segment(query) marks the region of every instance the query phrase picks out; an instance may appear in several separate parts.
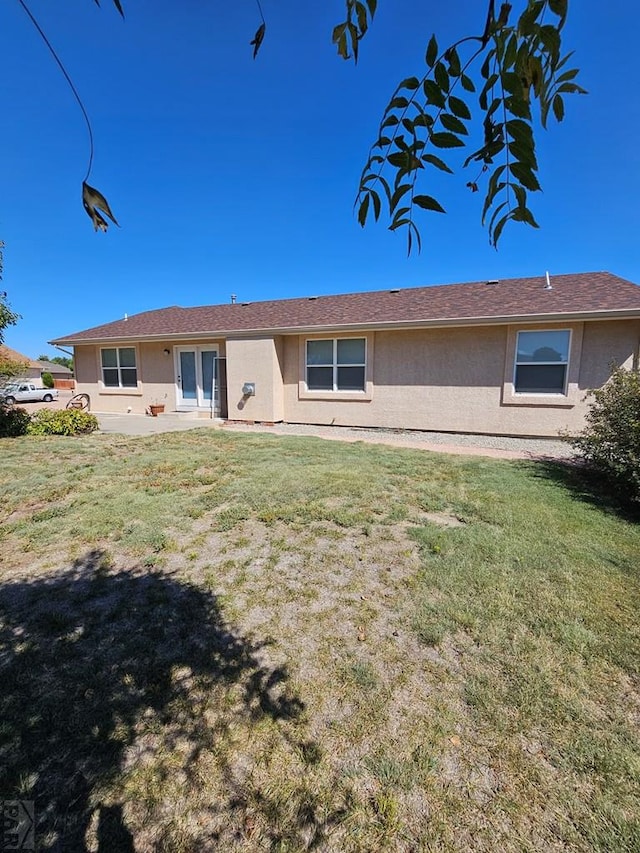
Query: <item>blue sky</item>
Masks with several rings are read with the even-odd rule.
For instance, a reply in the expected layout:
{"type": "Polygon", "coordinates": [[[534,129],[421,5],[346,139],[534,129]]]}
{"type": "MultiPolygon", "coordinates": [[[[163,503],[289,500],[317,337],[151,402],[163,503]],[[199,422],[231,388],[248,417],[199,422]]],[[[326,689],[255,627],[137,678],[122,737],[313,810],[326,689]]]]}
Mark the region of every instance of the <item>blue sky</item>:
{"type": "Polygon", "coordinates": [[[302,4],[293,0],[261,0],[269,28],[260,55],[254,63],[248,43],[260,20],[254,0],[124,0],[125,23],[108,0],[99,8],[90,0],[31,0],[31,8],[67,66],[91,117],[97,146],[90,183],[104,191],[121,226],[96,235],[79,199],[87,154],[86,128],[70,91],[17,2],[0,3],[0,66],[3,122],[0,180],[0,239],[5,240],[3,288],[22,322],[6,332],[6,344],[32,357],[49,350],[46,340],[150,308],[227,302],[233,292],[243,301],[530,275],[606,269],[640,283],[640,101],[636,41],[640,18],[636,4],[619,0],[573,2],[564,44],[574,50],[588,96],[568,98],[566,120],[537,137],[542,192],[531,199],[541,230],[515,225],[506,229],[497,253],[480,224],[481,194],[471,195],[464,185],[473,175],[441,176],[425,188],[445,205],[449,215],[424,214],[422,254],[407,260],[404,235],[390,233],[383,224],[360,229],[352,210],[358,177],[389,96],[399,79],[422,71],[425,44],[434,30],[442,43],[483,28],[477,0],[424,4],[423,0],[381,0],[357,67],[336,57],[330,38],[333,25],[342,19],[344,0],[302,4]]]}

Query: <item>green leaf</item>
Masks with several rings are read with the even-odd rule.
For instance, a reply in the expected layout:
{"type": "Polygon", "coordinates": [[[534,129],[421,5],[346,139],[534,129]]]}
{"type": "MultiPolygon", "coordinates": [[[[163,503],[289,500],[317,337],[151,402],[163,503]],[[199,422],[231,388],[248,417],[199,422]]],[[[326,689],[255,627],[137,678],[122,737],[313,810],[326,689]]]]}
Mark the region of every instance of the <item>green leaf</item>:
{"type": "Polygon", "coordinates": [[[375,221],[378,221],[380,216],[381,210],[381,205],[380,198],[377,192],[373,190],[370,190],[370,194],[373,205],[374,213],[374,217],[375,221]]]}
{"type": "Polygon", "coordinates": [[[464,142],[451,132],[441,132],[439,133],[433,133],[430,138],[431,143],[436,147],[441,148],[445,148],[464,147],[464,142]]]}
{"type": "Polygon", "coordinates": [[[545,49],[551,57],[553,62],[556,63],[559,57],[561,40],[559,31],[554,26],[548,25],[540,27],[540,37],[545,49]]]}
{"type": "Polygon", "coordinates": [[[442,124],[446,129],[455,133],[465,135],[468,133],[467,129],[460,119],[447,113],[442,113],[440,116],[440,120],[442,124]]]}
{"type": "Polygon", "coordinates": [[[519,118],[531,120],[531,110],[529,104],[520,96],[514,96],[506,98],[505,105],[508,111],[513,115],[519,118]]]}
{"type": "Polygon", "coordinates": [[[358,26],[360,30],[361,35],[365,34],[368,28],[367,8],[361,0],[357,0],[356,5],[356,13],[358,21],[358,26]]]}
{"type": "Polygon", "coordinates": [[[387,107],[387,111],[395,109],[401,109],[405,108],[410,104],[406,97],[402,96],[398,96],[393,98],[390,102],[387,107]]]}
{"type": "Polygon", "coordinates": [[[476,90],[475,84],[471,78],[464,74],[461,74],[461,82],[464,89],[469,92],[474,93],[476,90]]]}
{"type": "Polygon", "coordinates": [[[537,191],[541,189],[540,185],[536,177],[531,168],[522,163],[514,162],[509,165],[509,169],[513,175],[523,186],[532,191],[537,191]]]}
{"type": "Polygon", "coordinates": [[[369,207],[370,199],[369,193],[367,193],[364,198],[360,205],[358,212],[358,221],[362,228],[365,226],[369,207]]]}
{"type": "Polygon", "coordinates": [[[445,58],[449,65],[448,72],[451,76],[459,77],[461,73],[461,63],[455,45],[446,51],[445,58]]]}
{"type": "Polygon", "coordinates": [[[500,219],[493,230],[490,234],[490,242],[496,249],[503,230],[506,223],[510,217],[510,213],[507,213],[500,219]]]}
{"type": "Polygon", "coordinates": [[[250,44],[254,46],[253,57],[255,60],[262,44],[266,30],[266,25],[263,21],[260,25],[254,36],[254,37],[250,44]]]}
{"type": "Polygon", "coordinates": [[[568,10],[568,0],[549,0],[549,6],[552,12],[560,18],[560,22],[559,26],[562,27],[566,18],[568,10]]]}
{"type": "Polygon", "coordinates": [[[381,129],[385,128],[385,127],[397,125],[399,121],[398,117],[394,115],[390,115],[381,123],[381,129]]]}
{"type": "MultiPolygon", "coordinates": [[[[489,233],[491,233],[493,229],[494,224],[497,218],[505,207],[508,206],[508,202],[506,200],[498,205],[495,209],[489,222],[488,227],[489,233]]],[[[484,217],[483,219],[483,225],[484,223],[484,217]]]]}
{"type": "Polygon", "coordinates": [[[377,6],[377,0],[366,0],[367,5],[369,10],[369,14],[371,18],[373,18],[376,12],[377,6]]]}
{"type": "Polygon", "coordinates": [[[503,61],[503,68],[509,68],[513,67],[516,61],[518,44],[516,35],[512,34],[507,43],[503,61]]]}
{"type": "Polygon", "coordinates": [[[486,215],[494,200],[497,194],[506,186],[506,182],[500,182],[500,178],[506,169],[506,165],[501,165],[495,169],[490,178],[487,187],[487,192],[482,213],[482,223],[484,224],[486,215]]]}
{"type": "Polygon", "coordinates": [[[537,171],[538,165],[534,149],[518,141],[514,141],[508,144],[509,153],[513,156],[513,159],[522,163],[532,169],[537,171]]]}
{"type": "Polygon", "coordinates": [[[406,193],[412,189],[412,184],[405,183],[398,186],[395,190],[391,198],[390,207],[390,211],[393,212],[397,206],[400,200],[406,193]]]}
{"type": "Polygon", "coordinates": [[[437,83],[431,80],[425,80],[423,86],[423,90],[428,103],[442,109],[446,104],[446,98],[437,83]]]}
{"type": "Polygon", "coordinates": [[[506,122],[506,130],[512,138],[517,141],[527,145],[532,148],[534,144],[532,128],[528,123],[520,119],[512,119],[506,122]]]}
{"type": "Polygon", "coordinates": [[[359,39],[360,35],[357,26],[350,22],[347,25],[351,39],[353,54],[354,62],[357,63],[358,59],[359,39]]]}
{"type": "Polygon", "coordinates": [[[521,77],[516,72],[506,72],[501,75],[501,81],[505,91],[509,92],[510,94],[522,97],[523,89],[523,85],[521,77]]]}
{"type": "Polygon", "coordinates": [[[446,213],[445,209],[440,204],[437,200],[430,196],[426,195],[416,195],[413,199],[414,204],[421,208],[441,213],[446,213]]]}
{"type": "Polygon", "coordinates": [[[433,68],[437,59],[438,55],[438,47],[436,38],[434,33],[431,37],[427,48],[425,60],[426,63],[429,68],[433,68]]]}
{"type": "Polygon", "coordinates": [[[434,74],[435,80],[442,92],[448,92],[450,85],[449,76],[443,63],[442,62],[438,62],[434,70],[434,74]]]}
{"type": "Polygon", "coordinates": [[[413,222],[409,222],[407,234],[407,253],[409,257],[411,254],[413,245],[413,241],[412,234],[415,234],[417,245],[417,250],[419,254],[421,251],[421,239],[420,234],[413,222]]]}
{"type": "Polygon", "coordinates": [[[460,118],[467,120],[471,120],[471,113],[466,103],[462,100],[454,96],[449,96],[448,103],[450,111],[460,118]]]}
{"type": "Polygon", "coordinates": [[[512,213],[512,219],[515,221],[523,222],[535,228],[539,228],[538,224],[533,216],[532,212],[525,206],[514,209],[512,213]]]}
{"type": "Polygon", "coordinates": [[[414,127],[421,126],[426,127],[430,127],[434,124],[434,120],[432,116],[428,114],[421,110],[414,120],[414,127]]]}
{"type": "Polygon", "coordinates": [[[405,89],[415,90],[419,88],[420,82],[417,77],[413,76],[404,80],[399,84],[398,89],[407,88],[405,89]]]}
{"type": "Polygon", "coordinates": [[[529,0],[527,7],[520,17],[518,24],[518,31],[521,36],[529,36],[533,34],[537,19],[543,11],[546,4],[543,0],[536,0],[533,2],[529,0]]]}
{"type": "Polygon", "coordinates": [[[441,159],[435,155],[430,153],[426,153],[422,157],[423,162],[429,163],[442,171],[446,172],[450,174],[454,174],[453,170],[441,159]]]}
{"type": "Polygon", "coordinates": [[[563,120],[565,112],[564,107],[564,102],[561,95],[557,94],[554,98],[552,103],[553,111],[557,121],[560,122],[563,120]]]}

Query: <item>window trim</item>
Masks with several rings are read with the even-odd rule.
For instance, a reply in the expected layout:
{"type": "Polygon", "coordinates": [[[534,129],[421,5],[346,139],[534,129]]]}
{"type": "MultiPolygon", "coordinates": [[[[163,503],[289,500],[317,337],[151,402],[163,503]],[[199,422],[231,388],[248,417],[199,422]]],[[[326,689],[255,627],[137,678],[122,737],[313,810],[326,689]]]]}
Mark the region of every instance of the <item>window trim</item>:
{"type": "Polygon", "coordinates": [[[504,358],[504,370],[500,405],[512,407],[558,408],[571,409],[582,402],[583,394],[580,390],[580,376],[585,322],[576,321],[555,324],[550,322],[507,324],[504,358]],[[565,393],[515,392],[515,363],[517,356],[517,337],[519,331],[569,331],[571,335],[570,340],[569,357],[566,375],[565,393]]]}
{"type": "Polygon", "coordinates": [[[298,335],[299,359],[298,400],[318,400],[349,402],[370,402],[373,398],[374,332],[357,332],[339,334],[329,332],[314,334],[298,335]],[[337,353],[337,341],[359,339],[365,340],[364,385],[364,390],[357,391],[351,390],[309,390],[307,384],[307,342],[317,340],[334,340],[334,353],[337,353]]]}
{"type": "Polygon", "coordinates": [[[123,345],[116,344],[111,346],[99,346],[98,360],[100,375],[99,381],[101,393],[115,393],[134,394],[139,392],[140,385],[139,364],[139,356],[137,346],[129,344],[123,345]],[[136,384],[126,386],[122,384],[121,369],[132,369],[129,367],[122,368],[120,364],[120,356],[119,351],[122,349],[130,349],[134,351],[134,355],[136,376],[136,384]],[[106,350],[115,350],[116,354],[117,366],[110,368],[103,367],[102,353],[106,350]],[[118,370],[118,385],[107,385],[104,380],[104,369],[118,370]]]}
{"type": "Polygon", "coordinates": [[[539,396],[567,397],[569,378],[569,369],[571,361],[572,341],[572,328],[539,328],[537,329],[517,329],[515,333],[515,347],[512,377],[513,389],[514,395],[519,397],[526,396],[540,397],[539,396]],[[548,333],[551,332],[567,332],[569,336],[566,361],[530,362],[518,362],[518,343],[520,334],[543,333],[548,333]],[[516,381],[517,369],[520,364],[535,364],[536,366],[561,365],[565,367],[563,386],[562,391],[544,390],[546,391],[518,391],[516,387],[516,381]]]}
{"type": "Polygon", "coordinates": [[[367,340],[365,336],[349,337],[309,338],[305,340],[305,380],[306,390],[310,393],[329,393],[342,394],[346,393],[357,394],[362,394],[366,392],[367,340]],[[338,341],[364,341],[364,360],[360,362],[353,362],[342,364],[338,363],[338,341]],[[309,365],[308,358],[308,346],[310,342],[331,341],[332,345],[332,364],[309,365]],[[362,389],[350,388],[338,388],[338,372],[340,367],[355,367],[363,369],[363,385],[362,389]],[[332,389],[310,389],[308,380],[310,367],[332,368],[332,389]]]}

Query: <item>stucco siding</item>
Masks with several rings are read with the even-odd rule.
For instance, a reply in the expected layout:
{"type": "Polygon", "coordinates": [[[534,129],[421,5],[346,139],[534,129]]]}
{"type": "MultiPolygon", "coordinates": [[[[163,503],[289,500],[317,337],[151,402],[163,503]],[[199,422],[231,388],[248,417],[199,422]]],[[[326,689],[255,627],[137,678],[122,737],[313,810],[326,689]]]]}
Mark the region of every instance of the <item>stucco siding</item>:
{"type": "Polygon", "coordinates": [[[281,362],[282,342],[278,337],[257,337],[255,338],[228,338],[227,345],[228,416],[230,420],[247,420],[273,422],[284,420],[283,393],[283,383],[281,362]],[[255,383],[255,396],[245,396],[242,390],[245,383],[255,383]]]}
{"type": "MultiPolygon", "coordinates": [[[[413,330],[389,330],[354,333],[336,337],[365,337],[367,354],[365,392],[310,392],[305,385],[305,341],[310,337],[332,337],[328,335],[294,335],[243,337],[197,342],[198,346],[215,346],[227,360],[228,417],[233,420],[303,423],[516,435],[555,436],[560,431],[577,432],[583,425],[588,403],[584,396],[588,388],[600,387],[608,378],[611,362],[628,367],[637,365],[640,340],[640,320],[612,320],[582,323],[502,325],[413,330]],[[570,330],[570,351],[565,393],[541,395],[514,393],[514,361],[518,330],[561,329],[570,330]],[[244,382],[255,382],[256,396],[243,395],[244,382]]],[[[143,413],[151,403],[162,402],[168,411],[176,410],[176,348],[196,346],[188,340],[135,344],[139,386],[135,389],[114,389],[101,386],[100,346],[80,345],[75,348],[77,391],[90,394],[94,411],[143,413]]],[[[115,342],[109,346],[132,346],[131,342],[115,342]]]]}
{"type": "Polygon", "coordinates": [[[640,321],[610,321],[612,322],[585,323],[583,350],[580,367],[579,387],[583,391],[592,388],[601,387],[610,375],[612,363],[627,368],[638,367],[637,363],[640,346],[640,321]]]}
{"type": "Polygon", "coordinates": [[[359,401],[340,399],[339,393],[315,399],[302,398],[299,391],[301,379],[300,351],[305,339],[301,336],[287,337],[285,341],[285,420],[295,423],[310,423],[496,434],[554,436],[560,431],[575,432],[582,428],[587,404],[584,399],[586,388],[601,386],[607,377],[611,360],[630,367],[638,350],[639,321],[613,321],[604,323],[569,323],[557,327],[571,330],[571,346],[566,395],[517,395],[512,387],[516,331],[555,327],[530,324],[406,331],[382,331],[375,333],[372,371],[373,393],[359,401]]]}
{"type": "MultiPolygon", "coordinates": [[[[192,346],[192,341],[183,341],[134,343],[128,342],[115,342],[108,347],[135,346],[138,388],[105,388],[102,384],[100,346],[75,346],[74,363],[76,374],[76,393],[86,393],[90,396],[92,410],[99,412],[130,412],[142,415],[152,403],[164,403],[166,411],[176,411],[177,401],[175,371],[175,348],[192,346]]],[[[225,355],[225,342],[220,340],[198,341],[198,346],[217,346],[220,357],[225,355]]]]}

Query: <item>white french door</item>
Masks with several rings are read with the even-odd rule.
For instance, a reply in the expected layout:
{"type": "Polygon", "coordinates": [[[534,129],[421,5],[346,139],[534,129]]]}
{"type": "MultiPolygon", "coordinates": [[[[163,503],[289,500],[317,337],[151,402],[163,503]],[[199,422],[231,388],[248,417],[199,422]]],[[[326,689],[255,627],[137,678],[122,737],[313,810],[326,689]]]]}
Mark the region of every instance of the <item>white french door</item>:
{"type": "Polygon", "coordinates": [[[218,348],[214,346],[181,346],[175,348],[176,402],[178,409],[193,409],[202,408],[218,410],[219,404],[218,371],[217,366],[218,348]]]}

